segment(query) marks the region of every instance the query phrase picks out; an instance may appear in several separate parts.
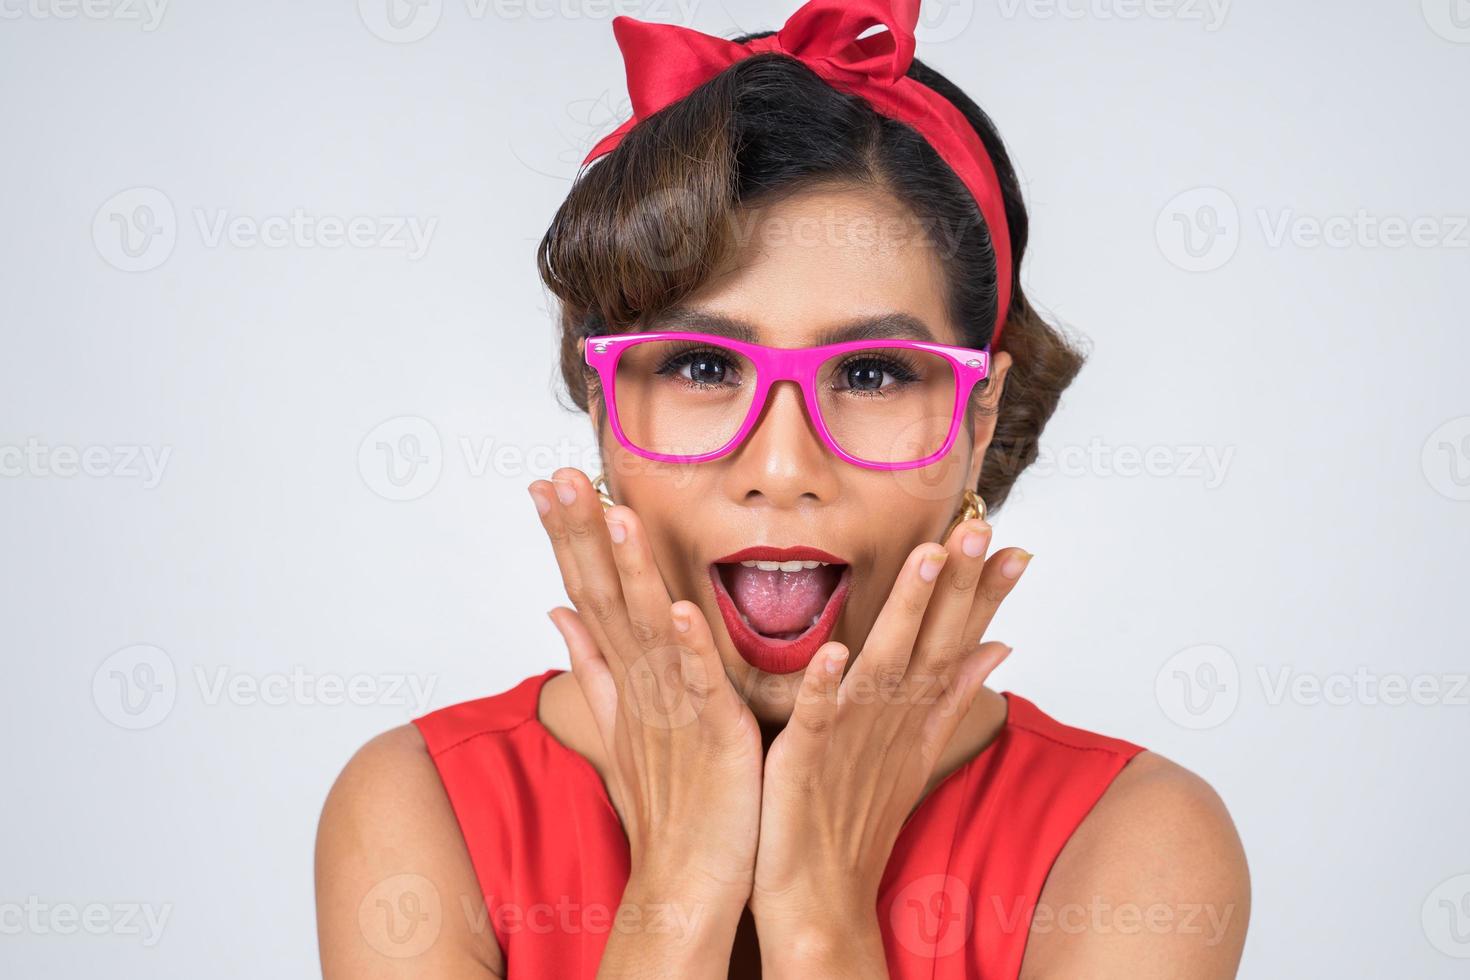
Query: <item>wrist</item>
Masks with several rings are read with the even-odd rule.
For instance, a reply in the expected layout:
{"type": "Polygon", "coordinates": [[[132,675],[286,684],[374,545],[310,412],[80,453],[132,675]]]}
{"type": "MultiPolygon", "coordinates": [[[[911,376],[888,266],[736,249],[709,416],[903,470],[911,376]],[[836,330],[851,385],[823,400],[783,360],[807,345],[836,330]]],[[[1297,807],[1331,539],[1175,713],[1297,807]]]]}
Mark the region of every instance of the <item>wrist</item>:
{"type": "Polygon", "coordinates": [[[682,879],[636,871],[629,878],[616,913],[614,927],[644,933],[672,950],[686,949],[699,955],[725,954],[726,961],[740,917],[750,893],[734,884],[710,882],[687,876],[682,879]]]}
{"type": "Polygon", "coordinates": [[[736,916],[751,899],[753,873],[714,874],[688,863],[674,867],[648,862],[635,862],[631,869],[623,893],[654,899],[664,897],[692,902],[719,909],[732,907],[736,916]]]}
{"type": "Polygon", "coordinates": [[[863,901],[854,891],[830,898],[814,895],[784,895],[781,902],[772,902],[766,895],[761,902],[751,901],[751,912],[756,920],[756,932],[760,937],[761,971],[771,977],[887,977],[882,932],[878,925],[878,899],[863,901]]]}
{"type": "Polygon", "coordinates": [[[763,974],[774,978],[799,977],[821,980],[841,978],[887,978],[886,961],[876,909],[871,906],[861,910],[828,905],[818,910],[807,909],[801,913],[771,911],[754,913],[760,944],[763,974]]]}

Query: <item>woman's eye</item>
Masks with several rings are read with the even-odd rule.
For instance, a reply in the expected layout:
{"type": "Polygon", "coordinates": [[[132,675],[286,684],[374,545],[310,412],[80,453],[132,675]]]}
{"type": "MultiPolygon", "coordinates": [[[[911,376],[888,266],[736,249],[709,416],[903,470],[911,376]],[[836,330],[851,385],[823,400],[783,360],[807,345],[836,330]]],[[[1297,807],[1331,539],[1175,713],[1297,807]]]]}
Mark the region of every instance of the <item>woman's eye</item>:
{"type": "Polygon", "coordinates": [[[699,387],[740,384],[739,371],[728,359],[718,354],[695,351],[683,354],[675,358],[664,368],[659,370],[660,374],[670,373],[699,387]]]}
{"type": "Polygon", "coordinates": [[[869,357],[848,362],[840,371],[840,387],[844,390],[859,393],[880,393],[906,382],[914,380],[914,375],[901,364],[890,360],[869,357]]]}
{"type": "Polygon", "coordinates": [[[873,365],[859,365],[849,367],[847,371],[847,387],[856,390],[879,390],[883,385],[883,380],[886,374],[881,367],[873,365]]]}
{"type": "Polygon", "coordinates": [[[724,382],[726,374],[726,366],[720,359],[706,356],[697,356],[689,360],[683,373],[692,381],[698,384],[719,384],[724,382]]]}

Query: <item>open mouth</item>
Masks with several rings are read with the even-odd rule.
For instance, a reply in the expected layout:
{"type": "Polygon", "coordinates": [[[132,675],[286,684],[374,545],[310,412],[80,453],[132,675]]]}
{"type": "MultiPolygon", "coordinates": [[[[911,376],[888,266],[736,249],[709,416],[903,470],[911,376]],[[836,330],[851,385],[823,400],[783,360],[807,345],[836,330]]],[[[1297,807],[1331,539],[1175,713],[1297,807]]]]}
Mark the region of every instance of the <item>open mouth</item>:
{"type": "Polygon", "coordinates": [[[756,545],[712,562],[710,575],[717,603],[732,641],[743,658],[757,669],[772,673],[790,673],[805,668],[818,648],[830,638],[848,590],[850,566],[835,556],[811,547],[777,548],[756,545]]]}

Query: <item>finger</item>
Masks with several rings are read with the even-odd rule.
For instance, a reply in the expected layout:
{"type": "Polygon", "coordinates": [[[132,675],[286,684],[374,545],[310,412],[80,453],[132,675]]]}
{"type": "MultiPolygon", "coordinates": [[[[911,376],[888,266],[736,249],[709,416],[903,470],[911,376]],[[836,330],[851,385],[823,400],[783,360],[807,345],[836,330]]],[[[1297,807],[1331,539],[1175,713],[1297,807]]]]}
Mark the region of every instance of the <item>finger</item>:
{"type": "MultiPolygon", "coordinates": [[[[567,595],[601,648],[609,653],[629,649],[631,639],[622,598],[620,580],[611,555],[612,545],[600,505],[585,475],[574,468],[566,467],[557,470],[552,481],[536,480],[529,487],[532,497],[540,497],[549,504],[540,519],[551,541],[567,595]]],[[[607,662],[620,682],[626,668],[622,656],[616,654],[607,662]]]]}
{"type": "Polygon", "coordinates": [[[605,744],[611,747],[616,723],[618,701],[617,685],[599,646],[576,612],[562,607],[555,607],[548,614],[566,644],[570,657],[571,669],[605,744]]]}
{"type": "Polygon", "coordinates": [[[628,506],[618,505],[605,511],[604,516],[610,542],[612,559],[619,581],[621,594],[630,633],[644,652],[670,643],[670,608],[672,601],[654,557],[650,543],[637,514],[628,506]]]}
{"type": "Polygon", "coordinates": [[[673,639],[684,654],[681,660],[681,672],[685,689],[696,703],[702,704],[712,721],[723,721],[744,711],[745,707],[724,669],[709,623],[698,605],[690,600],[680,600],[670,605],[669,616],[674,628],[673,639]]]}
{"type": "Polygon", "coordinates": [[[839,710],[839,695],[843,672],[849,656],[848,648],[838,641],[823,643],[805,669],[792,714],[782,733],[788,750],[805,759],[816,758],[826,751],[839,710]]]}
{"type": "Polygon", "coordinates": [[[934,592],[926,609],[908,671],[909,677],[916,681],[948,681],[957,667],[973,649],[974,640],[965,633],[985,564],[985,556],[992,538],[991,526],[981,518],[960,523],[946,544],[949,555],[934,585],[934,592]]]}
{"type": "Polygon", "coordinates": [[[948,551],[932,542],[926,542],[913,550],[898,574],[894,585],[865,641],[861,652],[843,683],[844,689],[874,686],[879,696],[867,702],[880,705],[892,700],[900,690],[920,627],[943,562],[948,559],[948,551]]]}
{"type": "Polygon", "coordinates": [[[1006,548],[995,553],[987,560],[975,593],[974,602],[967,621],[964,633],[966,645],[977,644],[983,637],[1000,605],[1015,587],[1019,579],[1029,565],[1032,555],[1020,548],[1006,548]]]}
{"type": "Polygon", "coordinates": [[[629,633],[637,646],[628,648],[628,669],[639,676],[644,705],[681,705],[677,711],[659,711],[659,723],[691,733],[689,723],[706,715],[716,724],[728,723],[744,706],[727,678],[709,626],[698,606],[690,601],[673,604],[639,516],[629,507],[618,505],[605,510],[615,567],[618,573],[629,633]]]}
{"type": "MultiPolygon", "coordinates": [[[[620,697],[617,683],[594,637],[576,611],[558,606],[547,613],[566,643],[571,658],[572,672],[591,714],[608,757],[612,758],[617,752],[617,729],[620,697]]],[[[608,796],[620,818],[626,819],[626,795],[620,780],[615,776],[607,781],[608,796]]],[[[636,739],[630,741],[630,751],[641,758],[641,747],[636,739]]]]}
{"type": "Polygon", "coordinates": [[[922,738],[922,757],[931,769],[974,704],[990,675],[1011,653],[1012,648],[1003,643],[993,641],[981,644],[970,653],[956,671],[952,687],[938,702],[925,720],[922,738]]]}

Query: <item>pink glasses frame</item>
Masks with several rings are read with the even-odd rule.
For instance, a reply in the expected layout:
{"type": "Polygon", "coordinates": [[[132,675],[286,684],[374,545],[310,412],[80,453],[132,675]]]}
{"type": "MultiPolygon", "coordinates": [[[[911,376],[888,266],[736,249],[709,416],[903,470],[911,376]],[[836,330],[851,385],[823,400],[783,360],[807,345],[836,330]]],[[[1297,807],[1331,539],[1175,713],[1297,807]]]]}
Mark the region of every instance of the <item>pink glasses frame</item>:
{"type": "Polygon", "coordinates": [[[990,361],[989,347],[977,349],[900,339],[873,339],[802,348],[776,348],[698,332],[650,332],[587,337],[584,343],[584,361],[598,372],[614,436],[625,449],[646,459],[671,463],[699,463],[725,456],[744,442],[763,409],[771,386],[778,381],[793,381],[801,388],[808,415],[826,447],[841,459],[864,468],[889,471],[925,467],[946,455],[954,444],[973,386],[988,376],[990,361]],[[934,353],[947,358],[955,372],[955,398],[950,426],[942,448],[922,459],[901,463],[882,463],[860,459],[844,451],[830,434],[815,398],[816,373],[824,362],[840,354],[872,348],[911,349],[934,353]],[[734,437],[714,451],[693,455],[670,455],[651,452],[634,445],[623,432],[616,406],[616,368],[623,351],[647,340],[697,342],[730,349],[749,359],[755,369],[756,387],[748,413],[734,437]]]}

